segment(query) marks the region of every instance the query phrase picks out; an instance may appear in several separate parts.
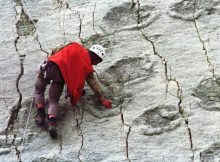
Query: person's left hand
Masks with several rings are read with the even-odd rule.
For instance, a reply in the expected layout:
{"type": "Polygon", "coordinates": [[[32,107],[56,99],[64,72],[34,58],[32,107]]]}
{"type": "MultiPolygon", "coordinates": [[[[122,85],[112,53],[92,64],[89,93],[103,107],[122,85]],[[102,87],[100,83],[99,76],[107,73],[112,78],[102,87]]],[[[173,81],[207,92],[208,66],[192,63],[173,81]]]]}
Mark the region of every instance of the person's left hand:
{"type": "Polygon", "coordinates": [[[108,109],[112,108],[112,104],[110,100],[106,99],[102,99],[100,100],[102,105],[106,108],[108,109]]]}

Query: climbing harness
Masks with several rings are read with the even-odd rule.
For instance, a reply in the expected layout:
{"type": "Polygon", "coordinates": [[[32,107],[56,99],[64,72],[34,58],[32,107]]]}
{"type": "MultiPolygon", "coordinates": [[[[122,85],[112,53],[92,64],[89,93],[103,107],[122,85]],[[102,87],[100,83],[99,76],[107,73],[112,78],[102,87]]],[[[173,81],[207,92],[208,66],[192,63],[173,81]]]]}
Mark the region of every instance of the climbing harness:
{"type": "Polygon", "coordinates": [[[41,65],[40,63],[40,68],[38,68],[42,71],[46,70],[48,63],[47,65],[48,61],[44,61],[41,65]]]}

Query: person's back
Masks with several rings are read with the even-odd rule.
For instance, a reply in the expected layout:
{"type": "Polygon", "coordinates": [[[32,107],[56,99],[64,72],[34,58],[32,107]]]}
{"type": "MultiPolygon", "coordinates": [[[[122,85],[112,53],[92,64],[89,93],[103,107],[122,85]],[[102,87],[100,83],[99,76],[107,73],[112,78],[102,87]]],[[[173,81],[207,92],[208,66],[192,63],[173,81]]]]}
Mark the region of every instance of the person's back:
{"type": "Polygon", "coordinates": [[[65,47],[61,50],[53,55],[48,60],[53,62],[57,64],[58,65],[60,70],[69,90],[71,95],[74,99],[75,103],[76,102],[80,99],[84,85],[85,80],[88,75],[94,71],[93,67],[92,67],[90,58],[88,50],[81,45],[77,43],[72,43],[65,47]]]}

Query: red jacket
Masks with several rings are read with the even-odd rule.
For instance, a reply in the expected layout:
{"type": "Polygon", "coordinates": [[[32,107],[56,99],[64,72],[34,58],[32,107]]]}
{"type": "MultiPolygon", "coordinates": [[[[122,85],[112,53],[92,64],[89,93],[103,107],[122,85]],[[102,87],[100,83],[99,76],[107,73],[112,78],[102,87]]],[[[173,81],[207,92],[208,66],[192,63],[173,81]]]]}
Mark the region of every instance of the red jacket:
{"type": "Polygon", "coordinates": [[[58,65],[64,79],[66,83],[71,96],[71,103],[74,104],[80,99],[85,82],[86,77],[91,73],[94,71],[94,70],[91,64],[91,60],[87,49],[81,45],[77,43],[73,43],[65,47],[50,57],[49,58],[48,60],[53,62],[57,64],[58,65]]]}

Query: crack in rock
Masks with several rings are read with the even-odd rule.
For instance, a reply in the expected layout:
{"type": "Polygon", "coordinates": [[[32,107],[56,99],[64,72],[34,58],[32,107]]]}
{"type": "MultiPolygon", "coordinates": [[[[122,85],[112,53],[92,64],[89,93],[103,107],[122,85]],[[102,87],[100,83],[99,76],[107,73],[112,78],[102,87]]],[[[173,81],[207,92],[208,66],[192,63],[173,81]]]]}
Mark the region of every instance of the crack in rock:
{"type": "MultiPolygon", "coordinates": [[[[30,21],[28,16],[25,14],[21,1],[17,0],[16,2],[17,2],[15,6],[14,7],[16,13],[16,17],[17,23],[16,21],[17,36],[14,41],[14,45],[17,53],[19,55],[20,65],[20,72],[17,77],[16,82],[16,89],[19,96],[17,103],[14,105],[10,111],[10,116],[8,121],[7,126],[5,130],[6,140],[6,144],[8,141],[8,136],[11,131],[12,133],[14,129],[14,125],[17,119],[20,108],[21,110],[22,104],[21,106],[22,98],[22,94],[19,88],[19,84],[20,80],[24,73],[24,69],[23,62],[24,61],[26,56],[25,54],[21,54],[19,53],[17,43],[21,36],[24,36],[33,35],[35,28],[32,22],[33,21],[30,21]]],[[[17,147],[14,144],[16,138],[16,134],[14,134],[14,138],[11,145],[14,145],[17,157],[18,157],[19,162],[21,162],[21,154],[17,147]]]]}
{"type": "Polygon", "coordinates": [[[124,99],[121,99],[120,102],[120,106],[121,104],[120,109],[121,121],[123,125],[125,124],[123,112],[122,113],[124,99]]]}
{"type": "Polygon", "coordinates": [[[146,41],[150,42],[152,46],[154,54],[155,55],[159,57],[164,66],[165,71],[165,75],[166,79],[168,82],[167,84],[172,81],[176,83],[178,89],[177,90],[177,97],[179,101],[178,103],[178,107],[179,113],[185,122],[189,136],[190,144],[191,151],[193,152],[193,157],[194,159],[193,143],[191,130],[188,123],[189,123],[188,119],[185,118],[184,114],[184,110],[182,106],[181,107],[182,101],[182,92],[178,81],[174,78],[170,76],[168,76],[168,64],[166,60],[163,56],[159,55],[156,49],[156,47],[153,41],[149,39],[149,37],[143,32],[139,26],[139,25],[141,21],[139,18],[141,17],[140,14],[141,6],[139,0],[137,0],[137,4],[135,10],[133,8],[132,13],[132,14],[136,16],[133,16],[137,23],[137,28],[140,33],[146,41]]]}
{"type": "Polygon", "coordinates": [[[82,162],[81,157],[80,159],[81,152],[83,148],[84,142],[84,138],[83,134],[81,130],[79,130],[80,132],[79,137],[80,135],[82,139],[81,142],[81,146],[78,152],[78,158],[80,162],[82,162]]]}
{"type": "Polygon", "coordinates": [[[36,29],[34,25],[35,22],[35,24],[39,21],[36,19],[33,20],[33,22],[25,12],[23,7],[23,3],[22,5],[21,0],[16,0],[17,3],[15,7],[16,12],[17,16],[17,20],[18,20],[16,24],[17,32],[18,36],[24,36],[33,35],[35,33],[36,29]]]}
{"type": "Polygon", "coordinates": [[[82,162],[81,157],[80,159],[81,152],[83,148],[84,144],[84,135],[82,130],[81,129],[81,125],[83,120],[84,112],[84,99],[82,99],[81,104],[81,106],[79,107],[75,107],[74,111],[75,113],[76,119],[75,117],[76,121],[77,125],[76,125],[78,129],[79,133],[78,136],[81,136],[81,144],[80,148],[78,152],[78,158],[80,162],[82,162]]]}
{"type": "Polygon", "coordinates": [[[131,161],[129,157],[129,137],[131,130],[131,126],[126,125],[129,127],[126,138],[126,156],[129,162],[131,162],[131,161]]]}
{"type": "Polygon", "coordinates": [[[194,158],[194,154],[195,154],[194,150],[193,145],[192,133],[190,128],[189,125],[189,121],[187,117],[185,117],[184,112],[184,108],[182,106],[182,90],[181,90],[179,82],[174,79],[175,83],[176,82],[178,90],[177,91],[177,98],[179,99],[178,106],[179,113],[183,119],[187,128],[188,133],[190,142],[190,146],[191,150],[193,153],[193,160],[194,158]]]}
{"type": "Polygon", "coordinates": [[[39,39],[37,35],[35,38],[39,45],[41,51],[47,54],[47,59],[49,57],[50,53],[44,49],[43,48],[41,42],[40,43],[39,39]]]}
{"type": "Polygon", "coordinates": [[[17,93],[19,94],[19,98],[16,105],[14,106],[13,107],[10,113],[10,117],[8,121],[7,127],[5,131],[6,131],[6,136],[7,138],[8,133],[14,129],[14,125],[16,118],[17,120],[18,113],[21,107],[22,97],[22,95],[19,88],[19,82],[22,76],[24,71],[23,65],[24,64],[20,63],[20,73],[17,78],[16,81],[16,85],[17,93]]]}
{"type": "Polygon", "coordinates": [[[22,8],[21,11],[21,16],[17,22],[16,24],[17,32],[18,35],[15,39],[14,43],[16,50],[16,51],[19,55],[20,63],[20,72],[16,80],[16,89],[19,96],[19,98],[16,104],[16,105],[13,106],[10,113],[11,113],[10,117],[8,121],[7,127],[5,131],[6,131],[6,139],[8,134],[8,132],[13,130],[14,125],[16,118],[17,120],[18,113],[21,107],[22,97],[22,95],[19,88],[19,82],[21,78],[23,75],[24,71],[23,62],[25,58],[26,55],[22,55],[18,53],[17,44],[19,38],[20,38],[19,36],[23,36],[22,32],[19,30],[21,30],[20,25],[21,27],[23,23],[20,22],[26,22],[28,16],[25,14],[24,13],[21,2],[17,0],[17,3],[15,7],[14,6],[15,10],[17,16],[19,11],[15,8],[18,6],[22,8]]]}
{"type": "Polygon", "coordinates": [[[207,62],[211,72],[214,78],[216,78],[215,73],[214,67],[209,57],[207,48],[204,41],[203,42],[202,37],[199,30],[197,23],[195,14],[196,12],[196,1],[194,2],[193,11],[193,18],[194,16],[193,20],[196,30],[198,37],[203,47],[204,53],[206,57],[207,62]]]}
{"type": "MultiPolygon", "coordinates": [[[[63,19],[62,23],[61,21],[61,17],[59,17],[59,25],[63,33],[65,40],[64,39],[64,44],[68,43],[67,42],[67,37],[65,29],[65,21],[66,11],[68,10],[73,11],[70,7],[70,5],[64,0],[57,0],[57,2],[58,6],[54,9],[59,8],[60,8],[60,11],[58,12],[61,12],[61,9],[64,8],[63,19]]],[[[78,12],[77,14],[79,15],[78,12]]]]}
{"type": "Polygon", "coordinates": [[[18,162],[23,162],[21,160],[21,156],[20,152],[16,146],[14,148],[16,153],[18,162]]]}
{"type": "Polygon", "coordinates": [[[125,143],[126,153],[126,157],[129,162],[131,161],[129,157],[129,136],[131,131],[131,127],[133,126],[130,125],[125,123],[124,119],[124,115],[122,111],[124,99],[121,99],[120,102],[121,105],[120,108],[121,121],[123,125],[123,126],[127,126],[128,127],[128,131],[126,135],[126,141],[125,139],[126,145],[125,143]]]}
{"type": "Polygon", "coordinates": [[[93,27],[93,31],[97,34],[95,35],[99,35],[95,28],[95,17],[96,5],[96,1],[94,5],[94,9],[92,13],[93,20],[92,18],[93,22],[92,20],[93,27]]]}
{"type": "Polygon", "coordinates": [[[82,15],[78,14],[79,18],[79,23],[80,21],[79,28],[79,32],[78,37],[81,41],[83,43],[84,42],[82,36],[81,38],[82,27],[82,23],[84,16],[85,15],[80,16],[82,15]]]}
{"type": "MultiPolygon", "coordinates": [[[[165,76],[169,84],[170,80],[171,81],[175,82],[178,88],[177,93],[177,97],[179,100],[178,106],[179,110],[179,114],[175,112],[175,113],[166,112],[164,117],[163,110],[170,110],[167,108],[161,110],[158,115],[161,117],[161,122],[155,123],[156,119],[152,119],[156,116],[153,111],[145,114],[147,120],[152,121],[148,123],[150,123],[152,127],[160,127],[164,128],[161,133],[174,129],[178,126],[178,122],[172,129],[166,127],[166,123],[171,123],[176,120],[180,120],[176,117],[181,114],[181,115],[184,120],[188,130],[191,146],[191,150],[193,147],[193,143],[190,129],[188,124],[189,122],[183,114],[184,110],[182,106],[182,93],[180,83],[173,77],[169,76],[168,67],[168,63],[166,59],[162,55],[158,54],[155,44],[142,30],[141,32],[140,24],[144,22],[146,17],[147,20],[151,15],[147,14],[143,16],[141,13],[140,5],[139,1],[136,2],[132,0],[132,5],[118,6],[122,9],[115,7],[102,19],[106,22],[110,24],[110,21],[115,21],[115,28],[119,27],[125,23],[124,19],[124,15],[127,15],[126,11],[127,7],[131,8],[133,11],[137,6],[139,9],[135,11],[136,15],[133,19],[137,19],[137,28],[141,34],[145,39],[151,43],[154,53],[154,54],[158,56],[163,64],[165,69],[165,76]],[[116,17],[112,17],[112,12],[117,12],[116,17]],[[119,24],[121,20],[123,23],[119,24]]],[[[140,78],[142,74],[146,75],[146,71],[144,71],[140,65],[142,65],[141,59],[127,58],[125,60],[121,60],[117,62],[116,66],[111,66],[107,71],[107,75],[109,75],[107,82],[103,81],[108,87],[112,93],[109,94],[121,92],[124,93],[119,87],[124,87],[128,82],[137,83],[136,78],[140,78]],[[135,73],[131,70],[131,75],[126,73],[126,69],[132,69],[130,65],[134,64],[133,67],[135,67],[135,73]]],[[[15,46],[17,53],[18,51],[17,44],[21,36],[33,35],[36,29],[32,26],[33,27],[25,27],[24,24],[28,24],[30,20],[24,12],[22,7],[19,19],[16,24],[18,36],[15,39],[15,46]]],[[[127,96],[117,96],[117,105],[121,105],[120,109],[121,121],[124,125],[128,127],[128,130],[126,138],[126,155],[128,160],[130,161],[129,156],[129,138],[131,131],[132,126],[125,123],[122,105],[124,103],[127,96]]],[[[21,107],[22,95],[19,89],[19,82],[23,74],[23,65],[22,60],[24,60],[25,55],[19,55],[21,63],[21,71],[16,81],[17,92],[19,93],[19,100],[17,106],[12,108],[16,110],[15,115],[10,116],[14,119],[8,123],[13,123],[17,117],[16,113],[17,113],[21,107]]],[[[76,118],[77,126],[79,129],[79,135],[82,139],[82,143],[78,155],[79,160],[81,161],[80,157],[83,147],[84,137],[82,132],[81,127],[83,117],[82,115],[81,120],[76,118]]],[[[209,66],[211,66],[211,62],[208,56],[204,41],[202,41],[197,25],[196,20],[196,12],[194,15],[195,24],[197,31],[200,40],[203,45],[209,66]]],[[[81,39],[82,18],[79,14],[80,23],[79,28],[79,37],[82,41],[86,41],[81,39]]],[[[62,150],[62,137],[60,134],[60,154],[62,150]]],[[[208,151],[201,154],[201,158],[205,157],[210,151],[209,149],[208,151]]],[[[65,2],[61,0],[57,0],[57,4],[61,5],[65,2]]],[[[15,149],[18,157],[20,157],[20,152],[16,147],[15,149]]],[[[37,38],[37,40],[40,46],[41,50],[45,52],[42,48],[41,44],[37,38]]],[[[105,47],[110,46],[110,42],[106,42],[105,47]]],[[[93,17],[93,30],[95,25],[94,22],[94,14],[93,17]]],[[[98,35],[94,35],[94,39],[97,39],[98,35]]],[[[214,12],[211,8],[209,12],[214,12]]],[[[217,99],[218,101],[218,95],[214,100],[217,99]]],[[[182,1],[188,3],[190,1],[182,1]]],[[[93,12],[95,15],[95,7],[93,12]]],[[[152,74],[147,73],[148,76],[152,74]]],[[[142,121],[136,121],[137,123],[142,121]]],[[[145,134],[149,136],[149,133],[145,134]]],[[[105,77],[103,73],[103,78],[105,77]]],[[[211,152],[214,154],[216,152],[211,152]]],[[[104,39],[104,37],[100,37],[104,39]]],[[[17,14],[18,16],[18,9],[17,14]]],[[[213,73],[214,75],[214,68],[213,73]]],[[[99,40],[102,41],[102,39],[99,40]]]]}

